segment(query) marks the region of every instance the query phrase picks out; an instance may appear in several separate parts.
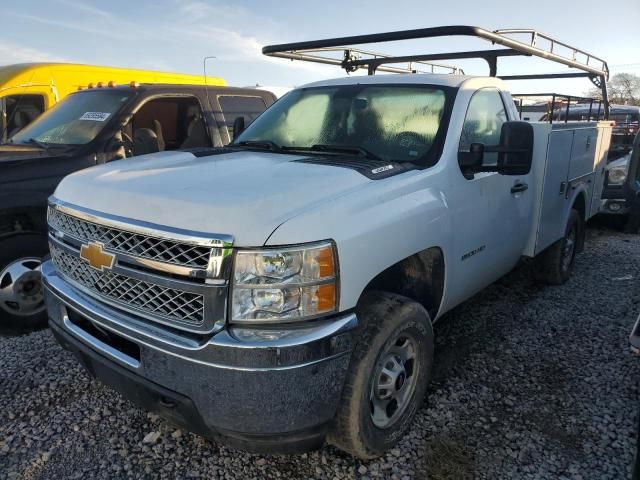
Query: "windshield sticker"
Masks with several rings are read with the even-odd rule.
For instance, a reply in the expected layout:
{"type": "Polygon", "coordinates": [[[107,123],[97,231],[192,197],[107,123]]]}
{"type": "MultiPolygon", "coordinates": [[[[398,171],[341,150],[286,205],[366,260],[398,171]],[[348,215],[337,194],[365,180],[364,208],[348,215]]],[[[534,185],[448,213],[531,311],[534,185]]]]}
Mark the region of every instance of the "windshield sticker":
{"type": "Polygon", "coordinates": [[[86,112],[78,119],[81,120],[86,120],[99,122],[103,122],[107,120],[110,116],[111,115],[110,113],[102,112],[86,112]]]}
{"type": "Polygon", "coordinates": [[[385,166],[376,168],[371,170],[371,173],[376,174],[391,170],[394,168],[393,165],[387,165],[385,166]]]}

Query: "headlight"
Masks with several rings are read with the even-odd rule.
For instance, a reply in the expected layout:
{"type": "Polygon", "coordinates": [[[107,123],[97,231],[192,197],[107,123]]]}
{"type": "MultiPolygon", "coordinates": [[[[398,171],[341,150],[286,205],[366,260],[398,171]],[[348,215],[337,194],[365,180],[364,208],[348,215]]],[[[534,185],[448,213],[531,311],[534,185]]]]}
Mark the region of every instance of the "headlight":
{"type": "Polygon", "coordinates": [[[335,250],[332,243],[326,243],[262,250],[241,250],[236,253],[233,277],[231,309],[231,322],[289,322],[302,320],[337,311],[338,276],[335,250]]]}
{"type": "Polygon", "coordinates": [[[611,168],[608,172],[608,184],[618,185],[623,183],[626,179],[626,166],[622,167],[611,168]]]}

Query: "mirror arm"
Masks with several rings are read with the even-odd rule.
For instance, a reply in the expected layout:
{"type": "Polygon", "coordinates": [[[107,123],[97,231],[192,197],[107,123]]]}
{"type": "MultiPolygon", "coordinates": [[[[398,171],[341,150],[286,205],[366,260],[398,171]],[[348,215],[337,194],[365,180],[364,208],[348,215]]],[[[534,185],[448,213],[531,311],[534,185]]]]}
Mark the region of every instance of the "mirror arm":
{"type": "Polygon", "coordinates": [[[493,146],[489,146],[485,147],[485,152],[492,153],[523,153],[527,151],[526,149],[517,149],[509,148],[499,145],[495,145],[493,146]]]}

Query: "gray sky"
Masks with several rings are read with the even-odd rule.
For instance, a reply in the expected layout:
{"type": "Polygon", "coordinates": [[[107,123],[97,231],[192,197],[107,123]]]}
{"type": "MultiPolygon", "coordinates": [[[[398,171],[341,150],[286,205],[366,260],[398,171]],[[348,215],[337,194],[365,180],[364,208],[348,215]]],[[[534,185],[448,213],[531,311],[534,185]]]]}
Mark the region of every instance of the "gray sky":
{"type": "MultiPolygon", "coordinates": [[[[222,76],[229,84],[244,86],[259,83],[263,85],[293,86],[324,78],[343,76],[343,72],[336,68],[262,57],[260,52],[262,45],[321,38],[443,25],[470,24],[493,30],[499,28],[533,28],[590,52],[607,60],[612,73],[625,72],[640,74],[640,0],[618,0],[610,3],[591,0],[506,0],[482,1],[464,0],[431,2],[422,0],[353,2],[329,0],[308,1],[242,0],[227,1],[207,0],[112,0],[105,2],[74,0],[23,0],[3,5],[3,26],[0,32],[0,64],[54,60],[193,73],[202,73],[203,56],[214,55],[218,58],[208,63],[208,74],[222,76]]],[[[375,46],[375,50],[393,53],[441,52],[462,49],[491,48],[489,44],[472,39],[433,39],[417,42],[392,44],[387,47],[375,46]]],[[[579,94],[591,87],[587,79],[539,82],[512,82],[512,92],[545,91],[579,94]]],[[[566,72],[566,67],[541,60],[519,59],[503,59],[499,72],[505,73],[566,72]]],[[[487,74],[487,66],[480,61],[459,62],[468,74],[487,74]]]]}

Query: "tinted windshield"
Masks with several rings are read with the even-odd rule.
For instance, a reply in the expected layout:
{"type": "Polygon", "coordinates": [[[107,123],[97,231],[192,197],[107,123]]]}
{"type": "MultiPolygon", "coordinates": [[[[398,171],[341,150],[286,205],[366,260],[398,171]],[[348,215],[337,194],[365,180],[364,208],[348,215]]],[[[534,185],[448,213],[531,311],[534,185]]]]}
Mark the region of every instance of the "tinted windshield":
{"type": "Polygon", "coordinates": [[[639,115],[631,113],[618,113],[612,112],[610,116],[610,120],[614,120],[618,124],[637,123],[639,120],[639,115]]]}
{"type": "Polygon", "coordinates": [[[258,141],[274,142],[278,147],[312,149],[317,145],[330,146],[345,146],[364,149],[380,159],[392,161],[416,161],[429,155],[442,125],[447,103],[444,89],[432,86],[349,85],[311,88],[294,90],[278,101],[245,130],[235,142],[258,141]]]}
{"type": "Polygon", "coordinates": [[[50,110],[46,112],[35,121],[13,136],[12,143],[29,143],[30,139],[47,144],[79,145],[89,143],[96,137],[113,115],[130,97],[133,93],[114,90],[98,90],[89,92],[70,95],[63,101],[50,110]]]}

